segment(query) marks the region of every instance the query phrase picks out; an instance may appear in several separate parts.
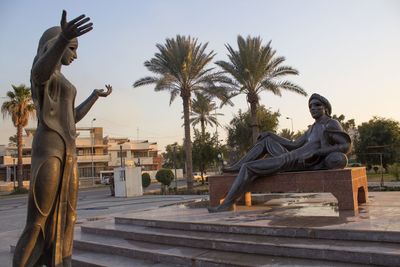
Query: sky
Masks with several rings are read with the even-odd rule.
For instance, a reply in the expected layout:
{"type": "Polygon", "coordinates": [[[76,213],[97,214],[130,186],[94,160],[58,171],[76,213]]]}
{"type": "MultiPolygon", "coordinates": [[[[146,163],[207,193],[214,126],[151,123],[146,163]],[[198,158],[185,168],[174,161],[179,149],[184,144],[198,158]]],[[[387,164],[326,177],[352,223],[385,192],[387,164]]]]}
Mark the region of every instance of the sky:
{"type": "MultiPolygon", "coordinates": [[[[169,106],[169,92],[155,92],[152,85],[135,88],[131,85],[140,78],[152,75],[142,64],[157,52],[156,43],[163,44],[166,38],[174,38],[177,34],[194,36],[201,43],[208,43],[208,50],[217,53],[213,60],[228,60],[225,45],[229,44],[237,50],[237,36],[261,36],[265,45],[269,40],[277,55],[286,57],[285,65],[293,66],[300,72],[300,76],[286,76],[287,79],[301,86],[310,95],[315,92],[329,99],[333,108],[333,114],[343,114],[348,119],[355,119],[357,126],[375,116],[400,120],[399,104],[400,96],[400,0],[343,0],[331,1],[307,0],[246,0],[185,0],[117,0],[56,1],[52,0],[0,0],[0,104],[12,85],[24,84],[30,86],[30,70],[40,37],[45,30],[60,23],[62,9],[66,10],[68,20],[82,14],[89,16],[94,24],[94,30],[79,38],[78,58],[69,66],[63,67],[62,72],[77,88],[76,106],[85,100],[95,88],[104,88],[104,84],[111,84],[114,90],[109,97],[100,99],[82,121],[78,123],[77,127],[90,127],[94,118],[93,126],[103,127],[105,135],[158,142],[160,151],[173,142],[183,143],[182,101],[179,97],[169,106]]],[[[294,131],[306,129],[313,121],[307,109],[308,98],[288,91],[283,91],[282,98],[267,92],[261,93],[260,103],[281,114],[279,129],[294,127],[294,131]]],[[[218,112],[225,115],[218,117],[222,127],[218,127],[219,140],[226,140],[226,132],[224,128],[238,111],[248,109],[245,94],[233,98],[234,106],[221,108],[218,112]]],[[[10,117],[0,120],[0,144],[8,144],[8,138],[16,132],[10,117]]],[[[27,127],[35,127],[36,121],[32,120],[27,127]]],[[[209,66],[219,69],[214,63],[209,66]]],[[[215,127],[207,130],[214,133],[215,127]]]]}

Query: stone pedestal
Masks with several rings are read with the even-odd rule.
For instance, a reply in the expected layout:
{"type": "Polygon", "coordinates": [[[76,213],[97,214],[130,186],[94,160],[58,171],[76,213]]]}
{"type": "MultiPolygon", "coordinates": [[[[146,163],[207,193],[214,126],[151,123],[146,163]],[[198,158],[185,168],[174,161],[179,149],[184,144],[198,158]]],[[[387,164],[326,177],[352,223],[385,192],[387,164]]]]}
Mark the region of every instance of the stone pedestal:
{"type": "MultiPolygon", "coordinates": [[[[251,205],[251,193],[264,193],[269,192],[284,193],[288,192],[299,193],[326,192],[332,193],[338,201],[339,210],[353,210],[358,213],[358,203],[367,203],[368,197],[368,189],[366,172],[365,167],[359,167],[355,168],[349,168],[337,170],[304,171],[300,172],[286,172],[266,177],[260,177],[251,185],[246,193],[246,205],[251,205]]],[[[209,183],[210,205],[212,207],[219,205],[220,201],[228,192],[237,174],[224,174],[219,176],[209,176],[209,183]]]]}

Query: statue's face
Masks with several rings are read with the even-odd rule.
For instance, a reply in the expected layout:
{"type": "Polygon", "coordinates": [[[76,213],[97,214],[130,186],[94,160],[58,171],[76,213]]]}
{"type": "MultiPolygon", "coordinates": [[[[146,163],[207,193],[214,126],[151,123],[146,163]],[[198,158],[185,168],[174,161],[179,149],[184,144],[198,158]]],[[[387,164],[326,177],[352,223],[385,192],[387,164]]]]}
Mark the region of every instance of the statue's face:
{"type": "Polygon", "coordinates": [[[61,63],[64,65],[69,65],[71,64],[73,60],[77,58],[77,54],[78,42],[76,38],[74,39],[72,39],[66,49],[61,59],[61,63]]]}
{"type": "Polygon", "coordinates": [[[324,104],[320,101],[316,99],[312,99],[309,103],[309,108],[311,115],[314,119],[317,119],[323,116],[326,112],[324,104]]]}

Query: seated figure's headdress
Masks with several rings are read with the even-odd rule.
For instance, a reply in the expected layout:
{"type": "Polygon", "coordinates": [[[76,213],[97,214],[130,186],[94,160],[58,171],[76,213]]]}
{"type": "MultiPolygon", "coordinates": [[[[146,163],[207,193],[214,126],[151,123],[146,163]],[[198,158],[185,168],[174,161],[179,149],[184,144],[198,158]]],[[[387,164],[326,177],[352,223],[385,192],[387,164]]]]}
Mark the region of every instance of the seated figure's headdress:
{"type": "Polygon", "coordinates": [[[326,110],[326,115],[330,117],[331,116],[332,108],[330,102],[324,97],[316,93],[315,93],[311,95],[309,99],[309,103],[310,103],[312,99],[316,99],[320,101],[325,106],[326,110]]]}

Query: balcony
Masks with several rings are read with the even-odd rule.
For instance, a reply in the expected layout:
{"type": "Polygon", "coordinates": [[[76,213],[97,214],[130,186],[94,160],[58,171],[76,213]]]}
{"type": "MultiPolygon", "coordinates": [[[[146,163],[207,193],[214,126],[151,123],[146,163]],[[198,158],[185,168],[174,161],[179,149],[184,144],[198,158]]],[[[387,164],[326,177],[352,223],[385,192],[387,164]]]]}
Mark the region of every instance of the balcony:
{"type": "Polygon", "coordinates": [[[96,154],[94,155],[81,155],[77,156],[77,162],[80,163],[89,163],[93,161],[94,162],[107,162],[110,160],[110,156],[108,154],[104,154],[98,155],[100,154],[96,154]]]}
{"type": "MultiPolygon", "coordinates": [[[[12,156],[4,156],[4,160],[3,165],[6,166],[14,166],[12,165],[17,164],[17,160],[16,156],[14,159],[12,156]]],[[[24,157],[22,158],[23,164],[24,165],[30,165],[31,163],[31,157],[24,157]]]]}

